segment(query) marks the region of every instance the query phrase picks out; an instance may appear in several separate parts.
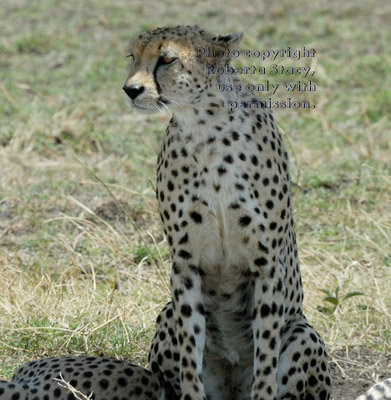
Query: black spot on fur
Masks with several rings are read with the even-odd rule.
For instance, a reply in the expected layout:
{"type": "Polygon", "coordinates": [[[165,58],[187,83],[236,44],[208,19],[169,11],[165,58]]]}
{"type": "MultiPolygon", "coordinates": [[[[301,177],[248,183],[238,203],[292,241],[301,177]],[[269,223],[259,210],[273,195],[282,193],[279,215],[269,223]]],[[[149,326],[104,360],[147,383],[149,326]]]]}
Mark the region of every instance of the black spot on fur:
{"type": "Polygon", "coordinates": [[[190,213],[190,216],[195,223],[200,224],[202,223],[202,218],[201,214],[200,214],[197,212],[194,211],[190,213]]]}
{"type": "Polygon", "coordinates": [[[244,227],[249,225],[250,224],[252,220],[251,217],[247,216],[243,216],[239,218],[239,222],[240,226],[244,227]]]}

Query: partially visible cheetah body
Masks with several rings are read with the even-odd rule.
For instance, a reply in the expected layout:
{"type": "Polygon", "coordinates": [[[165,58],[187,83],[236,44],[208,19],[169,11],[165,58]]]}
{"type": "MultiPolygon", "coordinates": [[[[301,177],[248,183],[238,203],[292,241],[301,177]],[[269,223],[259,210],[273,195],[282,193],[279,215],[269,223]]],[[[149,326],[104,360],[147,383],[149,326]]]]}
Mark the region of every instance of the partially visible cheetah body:
{"type": "Polygon", "coordinates": [[[382,381],[372,386],[367,392],[356,399],[357,400],[391,400],[391,378],[382,381]]]}
{"type": "MultiPolygon", "coordinates": [[[[149,371],[126,361],[103,357],[92,357],[81,356],[77,357],[51,358],[34,360],[20,367],[13,376],[11,381],[0,381],[0,400],[72,400],[88,398],[92,400],[176,400],[176,396],[168,387],[149,371]],[[64,381],[70,385],[67,389],[64,385],[64,381]],[[76,398],[73,392],[76,388],[76,398]]],[[[356,400],[391,400],[391,378],[375,385],[356,400]]]]}
{"type": "Polygon", "coordinates": [[[228,101],[247,102],[260,101],[248,92],[218,92],[217,83],[233,84],[239,80],[233,75],[206,75],[207,64],[224,67],[228,58],[208,57],[213,53],[232,51],[238,47],[243,35],[215,36],[196,27],[180,26],[153,30],[137,37],[131,48],[132,67],[124,89],[133,108],[141,113],[169,109],[173,114],[165,134],[158,159],[157,180],[157,196],[161,218],[173,261],[170,284],[172,300],[158,318],[156,335],[151,348],[150,359],[153,372],[161,375],[172,387],[180,400],[258,400],[291,399],[324,400],[330,398],[331,384],[325,347],[318,334],[307,321],[302,312],[303,295],[292,212],[287,153],[270,110],[264,108],[228,109],[228,101]],[[204,54],[197,49],[209,49],[204,54]]]}
{"type": "Polygon", "coordinates": [[[0,400],[77,400],[75,396],[70,389],[60,384],[59,379],[69,383],[71,387],[79,392],[78,398],[83,399],[80,393],[88,398],[91,394],[91,400],[168,400],[164,395],[163,387],[156,376],[146,369],[123,360],[105,357],[94,357],[78,356],[80,357],[48,358],[36,360],[22,366],[16,371],[10,382],[0,381],[0,400]]]}

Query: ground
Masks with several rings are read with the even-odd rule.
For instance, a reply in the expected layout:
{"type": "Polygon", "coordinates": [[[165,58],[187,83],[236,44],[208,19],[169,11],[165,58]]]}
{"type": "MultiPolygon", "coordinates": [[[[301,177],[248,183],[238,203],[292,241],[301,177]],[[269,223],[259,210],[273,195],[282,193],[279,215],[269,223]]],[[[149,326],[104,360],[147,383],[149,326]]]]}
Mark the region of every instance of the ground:
{"type": "Polygon", "coordinates": [[[333,399],[353,400],[372,386],[370,382],[380,381],[389,377],[391,365],[391,356],[377,353],[365,348],[347,349],[334,350],[331,354],[331,360],[330,364],[333,378],[333,399]]]}
{"type": "MultiPolygon", "coordinates": [[[[296,99],[313,101],[317,108],[276,110],[275,114],[291,157],[295,216],[304,285],[306,315],[324,339],[332,357],[344,371],[335,382],[336,398],[351,399],[372,381],[391,374],[391,294],[388,288],[391,276],[391,118],[391,42],[388,37],[391,6],[387,1],[373,0],[360,4],[333,0],[326,3],[258,2],[256,6],[231,0],[169,2],[112,0],[56,1],[5,0],[0,10],[0,69],[0,173],[0,378],[9,378],[18,364],[38,357],[73,354],[100,354],[129,358],[145,366],[156,315],[168,298],[169,257],[160,227],[153,187],[156,159],[167,116],[142,116],[131,113],[123,100],[122,86],[127,75],[127,46],[133,34],[158,25],[188,23],[211,27],[218,33],[245,32],[242,49],[280,49],[305,46],[316,48],[316,92],[295,93],[296,99]]],[[[244,75],[246,82],[293,82],[299,77],[244,75]]],[[[298,62],[283,60],[285,66],[306,65],[307,61],[298,62]]],[[[253,60],[239,59],[235,65],[259,64],[253,60]]],[[[341,370],[332,360],[333,372],[341,370]]],[[[283,91],[274,98],[285,98],[283,91]]]]}

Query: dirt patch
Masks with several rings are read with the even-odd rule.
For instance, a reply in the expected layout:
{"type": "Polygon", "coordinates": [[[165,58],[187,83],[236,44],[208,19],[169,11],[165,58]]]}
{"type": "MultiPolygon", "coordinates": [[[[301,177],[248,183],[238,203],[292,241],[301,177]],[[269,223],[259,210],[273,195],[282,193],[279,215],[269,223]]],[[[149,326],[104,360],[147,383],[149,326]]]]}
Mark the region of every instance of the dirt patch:
{"type": "Polygon", "coordinates": [[[118,202],[113,201],[109,201],[94,209],[95,214],[107,221],[117,221],[126,222],[129,220],[128,215],[137,223],[143,223],[144,219],[140,211],[134,210],[125,202],[120,201],[118,202]]]}
{"type": "Polygon", "coordinates": [[[353,400],[364,392],[375,383],[391,376],[391,355],[386,355],[363,348],[357,349],[335,350],[330,353],[330,364],[333,381],[333,400],[353,400]]]}

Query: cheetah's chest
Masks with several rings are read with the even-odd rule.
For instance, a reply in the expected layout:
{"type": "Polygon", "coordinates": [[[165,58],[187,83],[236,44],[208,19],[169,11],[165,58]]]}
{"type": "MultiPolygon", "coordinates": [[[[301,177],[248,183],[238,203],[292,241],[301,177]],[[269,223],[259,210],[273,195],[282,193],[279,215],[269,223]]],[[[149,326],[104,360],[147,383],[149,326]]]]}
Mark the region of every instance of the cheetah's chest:
{"type": "Polygon", "coordinates": [[[250,180],[259,177],[259,165],[245,155],[251,152],[251,145],[245,141],[228,139],[226,134],[205,136],[202,140],[191,141],[189,137],[171,132],[169,136],[165,138],[159,158],[157,178],[157,193],[160,214],[170,247],[174,249],[180,247],[183,238],[182,234],[186,232],[190,244],[204,260],[199,261],[207,267],[219,265],[227,267],[240,263],[247,257],[249,247],[245,240],[251,233],[237,227],[240,216],[248,211],[252,214],[258,205],[257,198],[263,195],[250,180]]]}

